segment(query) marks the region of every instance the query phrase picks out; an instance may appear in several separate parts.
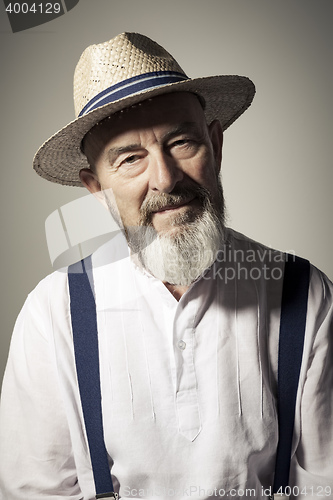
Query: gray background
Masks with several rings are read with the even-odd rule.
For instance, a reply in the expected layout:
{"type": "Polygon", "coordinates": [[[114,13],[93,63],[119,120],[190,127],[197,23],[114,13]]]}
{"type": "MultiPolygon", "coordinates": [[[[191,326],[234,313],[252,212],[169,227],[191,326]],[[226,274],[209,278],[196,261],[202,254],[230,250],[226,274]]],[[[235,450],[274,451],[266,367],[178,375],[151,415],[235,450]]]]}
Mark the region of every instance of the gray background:
{"type": "Polygon", "coordinates": [[[332,125],[332,0],[167,0],[80,0],[79,4],[67,14],[45,25],[15,34],[11,33],[2,2],[0,6],[1,90],[1,295],[0,379],[5,365],[11,333],[17,315],[27,295],[40,279],[52,271],[46,242],[44,224],[48,216],[63,205],[85,194],[80,188],[71,188],[49,183],[36,175],[31,168],[33,154],[46,139],[73,119],[72,86],[73,71],[81,53],[88,44],[103,42],[124,31],[139,31],[156,40],[174,55],[189,76],[194,77],[218,74],[241,74],[249,76],[256,84],[257,94],[252,107],[226,132],[222,173],[231,226],[253,238],[281,250],[291,250],[309,259],[333,279],[332,242],[332,125]]]}

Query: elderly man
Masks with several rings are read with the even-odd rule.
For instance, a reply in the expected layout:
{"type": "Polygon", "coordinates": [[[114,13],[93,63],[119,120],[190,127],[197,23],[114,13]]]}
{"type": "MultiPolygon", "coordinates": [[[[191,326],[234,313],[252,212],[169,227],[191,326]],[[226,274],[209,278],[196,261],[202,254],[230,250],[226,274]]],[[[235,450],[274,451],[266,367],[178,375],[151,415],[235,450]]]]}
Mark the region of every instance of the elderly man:
{"type": "Polygon", "coordinates": [[[223,131],[249,107],[254,95],[254,86],[248,78],[231,75],[190,80],[169,53],[145,36],[126,32],[105,43],[88,47],[81,57],[75,72],[74,93],[77,119],[56,134],[40,148],[33,163],[37,172],[48,180],[69,185],[82,184],[106,206],[120,226],[121,232],[82,263],[50,275],[30,294],[16,324],[3,387],[1,413],[0,487],[4,499],[45,499],[139,498],[184,498],[201,499],[230,497],[263,499],[272,495],[274,478],[280,477],[279,448],[284,448],[286,419],[292,422],[285,461],[288,482],[278,492],[292,497],[333,497],[332,356],[332,285],[318,269],[300,266],[309,277],[301,291],[284,292],[297,278],[286,279],[288,258],[282,253],[267,248],[225,227],[223,193],[219,177],[223,131]],[[283,392],[295,385],[294,403],[284,415],[283,392]],[[304,345],[295,334],[304,317],[305,330],[304,345]],[[285,321],[285,305],[291,318],[285,321]],[[288,339],[281,349],[281,337],[288,339]]]}

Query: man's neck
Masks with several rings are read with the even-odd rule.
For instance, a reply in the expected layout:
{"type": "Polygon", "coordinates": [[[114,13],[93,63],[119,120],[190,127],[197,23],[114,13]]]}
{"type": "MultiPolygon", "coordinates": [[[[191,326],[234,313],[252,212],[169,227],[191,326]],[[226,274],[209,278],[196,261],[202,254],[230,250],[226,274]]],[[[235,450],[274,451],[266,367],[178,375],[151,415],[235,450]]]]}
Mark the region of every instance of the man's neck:
{"type": "Polygon", "coordinates": [[[163,283],[174,297],[179,301],[182,296],[189,288],[189,286],[174,285],[164,282],[163,283]]]}

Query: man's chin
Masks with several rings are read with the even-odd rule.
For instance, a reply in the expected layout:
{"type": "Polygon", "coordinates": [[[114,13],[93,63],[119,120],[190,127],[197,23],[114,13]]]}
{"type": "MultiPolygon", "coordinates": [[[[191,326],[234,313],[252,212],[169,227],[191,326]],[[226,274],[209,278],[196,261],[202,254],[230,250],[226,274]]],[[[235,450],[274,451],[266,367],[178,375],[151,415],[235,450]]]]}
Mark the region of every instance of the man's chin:
{"type": "Polygon", "coordinates": [[[155,228],[156,234],[156,235],[160,237],[164,237],[172,239],[177,237],[179,236],[188,230],[189,226],[188,224],[183,224],[179,225],[180,224],[176,225],[168,226],[164,228],[161,228],[158,232],[155,228]]]}

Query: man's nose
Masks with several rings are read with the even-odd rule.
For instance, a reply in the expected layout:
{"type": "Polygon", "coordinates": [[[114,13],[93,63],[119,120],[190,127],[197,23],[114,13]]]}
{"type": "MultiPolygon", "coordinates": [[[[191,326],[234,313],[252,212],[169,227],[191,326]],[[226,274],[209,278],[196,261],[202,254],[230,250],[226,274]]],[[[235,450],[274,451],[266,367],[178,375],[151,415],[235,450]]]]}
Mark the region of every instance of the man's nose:
{"type": "Polygon", "coordinates": [[[151,156],[149,166],[149,186],[151,190],[160,192],[169,193],[173,190],[176,184],[184,178],[184,173],[176,161],[171,155],[164,151],[159,151],[152,155],[151,156]]]}

